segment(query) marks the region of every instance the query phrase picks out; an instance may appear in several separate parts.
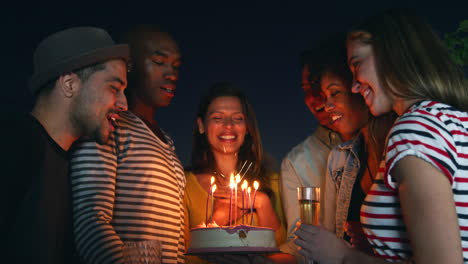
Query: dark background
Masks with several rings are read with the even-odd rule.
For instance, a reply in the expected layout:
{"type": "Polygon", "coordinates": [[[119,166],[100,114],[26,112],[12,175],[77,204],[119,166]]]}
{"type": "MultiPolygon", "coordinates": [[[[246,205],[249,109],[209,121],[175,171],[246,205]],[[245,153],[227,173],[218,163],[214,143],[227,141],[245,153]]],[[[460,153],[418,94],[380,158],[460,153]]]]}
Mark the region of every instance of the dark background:
{"type": "Polygon", "coordinates": [[[278,165],[287,152],[310,134],[316,125],[316,121],[303,103],[303,96],[300,81],[299,55],[302,50],[313,45],[328,34],[347,28],[355,22],[374,14],[382,9],[396,6],[414,8],[421,16],[425,17],[440,34],[455,31],[460,21],[468,18],[466,5],[440,2],[438,6],[415,4],[398,5],[394,1],[385,3],[378,1],[370,5],[359,1],[350,1],[344,4],[333,1],[273,1],[242,3],[235,1],[170,1],[166,2],[150,1],[135,1],[123,4],[118,2],[95,2],[63,1],[56,4],[17,2],[3,7],[1,41],[2,48],[1,97],[2,106],[11,109],[28,109],[32,103],[26,84],[32,72],[32,57],[34,49],[41,39],[54,32],[73,26],[98,26],[107,29],[115,39],[130,25],[141,23],[162,24],[178,41],[183,54],[183,63],[175,97],[171,105],[157,113],[157,119],[162,127],[173,137],[179,157],[185,166],[190,163],[191,135],[196,107],[201,94],[215,81],[230,80],[242,87],[256,110],[265,150],[278,165]]]}

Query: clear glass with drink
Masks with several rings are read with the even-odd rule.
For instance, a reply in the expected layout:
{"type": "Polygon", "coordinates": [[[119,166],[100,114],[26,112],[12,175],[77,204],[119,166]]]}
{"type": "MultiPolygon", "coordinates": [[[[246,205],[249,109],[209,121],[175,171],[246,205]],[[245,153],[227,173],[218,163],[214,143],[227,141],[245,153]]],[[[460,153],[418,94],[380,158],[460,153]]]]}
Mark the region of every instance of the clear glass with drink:
{"type": "Polygon", "coordinates": [[[300,214],[301,222],[305,224],[317,225],[319,224],[320,206],[320,187],[298,187],[297,189],[298,195],[298,199],[300,207],[300,214]]]}
{"type": "MultiPolygon", "coordinates": [[[[320,187],[313,187],[307,186],[309,187],[297,187],[298,200],[300,208],[300,215],[301,223],[315,225],[319,225],[320,211],[320,187]]],[[[311,260],[305,259],[305,263],[311,264],[315,263],[311,260]]]]}

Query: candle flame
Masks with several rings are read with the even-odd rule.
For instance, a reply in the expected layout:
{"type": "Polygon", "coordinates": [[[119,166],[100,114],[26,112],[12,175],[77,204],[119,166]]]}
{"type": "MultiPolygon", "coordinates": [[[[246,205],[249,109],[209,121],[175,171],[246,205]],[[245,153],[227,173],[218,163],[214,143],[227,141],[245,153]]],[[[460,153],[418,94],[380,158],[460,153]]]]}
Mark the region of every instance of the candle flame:
{"type": "Polygon", "coordinates": [[[233,174],[231,172],[230,178],[230,182],[229,186],[232,190],[235,186],[235,182],[233,174]]]}
{"type": "Polygon", "coordinates": [[[213,184],[215,181],[215,177],[213,176],[211,176],[211,184],[209,185],[213,185],[213,184]]]}
{"type": "Polygon", "coordinates": [[[241,186],[242,191],[243,190],[246,190],[248,186],[248,184],[246,180],[244,180],[241,186]]]}
{"type": "Polygon", "coordinates": [[[238,173],[235,177],[235,183],[238,184],[241,180],[241,178],[239,174],[238,173]]]}
{"type": "Polygon", "coordinates": [[[254,189],[257,190],[258,190],[259,186],[259,182],[258,181],[254,181],[253,186],[254,184],[254,189]]]}
{"type": "Polygon", "coordinates": [[[215,183],[211,188],[211,192],[214,193],[216,191],[217,187],[217,186],[215,183]]]}
{"type": "Polygon", "coordinates": [[[250,185],[247,189],[247,193],[250,194],[251,193],[251,189],[250,185]]]}

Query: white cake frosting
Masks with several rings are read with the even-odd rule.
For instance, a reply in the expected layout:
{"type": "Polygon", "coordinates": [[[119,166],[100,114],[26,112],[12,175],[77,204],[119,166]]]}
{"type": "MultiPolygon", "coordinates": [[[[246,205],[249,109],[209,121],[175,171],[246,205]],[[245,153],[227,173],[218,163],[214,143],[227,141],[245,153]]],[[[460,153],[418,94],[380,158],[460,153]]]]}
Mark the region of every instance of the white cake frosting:
{"type": "Polygon", "coordinates": [[[258,227],[242,225],[237,225],[239,226],[224,227],[195,228],[191,230],[191,239],[189,252],[198,249],[219,249],[232,247],[235,248],[257,248],[277,250],[275,238],[275,233],[273,229],[264,227],[258,227]]]}

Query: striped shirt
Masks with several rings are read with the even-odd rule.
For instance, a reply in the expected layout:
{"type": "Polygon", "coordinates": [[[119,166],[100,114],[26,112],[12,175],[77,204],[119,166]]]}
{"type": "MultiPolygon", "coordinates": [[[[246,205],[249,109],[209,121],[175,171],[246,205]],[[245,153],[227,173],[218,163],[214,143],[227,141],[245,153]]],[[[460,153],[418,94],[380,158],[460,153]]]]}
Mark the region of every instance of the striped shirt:
{"type": "Polygon", "coordinates": [[[457,212],[463,251],[464,262],[468,264],[468,117],[468,113],[459,111],[450,106],[432,101],[422,101],[409,108],[395,123],[388,136],[385,161],[381,163],[376,180],[368,193],[361,209],[361,220],[364,231],[373,247],[376,255],[391,260],[407,259],[412,257],[412,251],[405,225],[403,221],[398,193],[398,184],[390,174],[392,169],[398,161],[407,156],[415,156],[433,165],[446,175],[450,181],[457,212]]]}
{"type": "Polygon", "coordinates": [[[87,141],[80,142],[73,150],[71,160],[71,176],[73,196],[75,238],[78,251],[86,263],[123,263],[122,244],[127,241],[159,240],[161,244],[162,263],[183,263],[185,250],[184,241],[184,217],[183,198],[186,181],[181,163],[176,155],[172,140],[165,134],[168,144],[164,143],[147,127],[145,123],[131,112],[126,112],[121,114],[116,128],[105,145],[87,141]]]}

